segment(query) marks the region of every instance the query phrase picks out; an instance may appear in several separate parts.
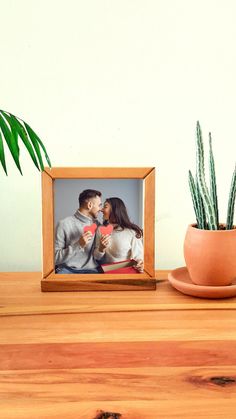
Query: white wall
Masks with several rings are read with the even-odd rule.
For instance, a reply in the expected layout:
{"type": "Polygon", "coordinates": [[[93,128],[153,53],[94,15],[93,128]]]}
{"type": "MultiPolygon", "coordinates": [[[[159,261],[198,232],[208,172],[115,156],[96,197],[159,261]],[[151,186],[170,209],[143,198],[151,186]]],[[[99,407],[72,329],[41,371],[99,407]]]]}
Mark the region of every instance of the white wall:
{"type": "MultiPolygon", "coordinates": [[[[194,217],[187,182],[188,168],[194,168],[195,155],[194,144],[196,119],[200,120],[204,134],[212,130],[218,178],[221,219],[225,219],[226,199],[236,154],[235,100],[236,96],[236,55],[235,50],[236,28],[236,4],[234,0],[49,0],[0,0],[0,108],[11,112],[27,121],[44,141],[55,166],[157,166],[156,209],[156,268],[175,268],[183,264],[182,245],[187,224],[193,221],[194,217]]],[[[22,148],[22,162],[24,177],[20,177],[9,157],[8,162],[9,178],[0,172],[1,213],[0,271],[41,270],[41,188],[40,177],[22,148]]]]}

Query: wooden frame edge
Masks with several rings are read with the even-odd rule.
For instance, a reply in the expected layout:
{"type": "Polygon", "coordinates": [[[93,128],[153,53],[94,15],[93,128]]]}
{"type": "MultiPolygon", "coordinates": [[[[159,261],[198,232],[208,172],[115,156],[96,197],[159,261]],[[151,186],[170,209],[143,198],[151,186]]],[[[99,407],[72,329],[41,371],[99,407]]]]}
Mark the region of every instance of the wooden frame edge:
{"type": "Polygon", "coordinates": [[[78,174],[82,178],[113,178],[112,173],[116,173],[115,174],[114,178],[118,178],[122,179],[131,178],[145,179],[145,178],[153,169],[153,167],[92,167],[52,167],[54,168],[45,167],[44,171],[53,179],[58,179],[65,178],[69,179],[75,177],[79,177],[78,174]]]}
{"type": "Polygon", "coordinates": [[[53,186],[53,180],[45,170],[42,174],[42,240],[43,252],[42,250],[43,257],[43,261],[42,268],[43,278],[48,276],[52,272],[53,268],[52,263],[54,263],[54,248],[53,244],[54,236],[54,224],[50,221],[54,219],[54,209],[53,186]]]}
{"type": "Polygon", "coordinates": [[[129,290],[156,290],[155,267],[155,233],[154,229],[155,213],[155,167],[144,168],[130,168],[120,167],[115,168],[103,167],[85,168],[81,167],[69,168],[46,168],[42,175],[43,238],[43,277],[41,283],[41,291],[76,291],[129,290]],[[118,274],[86,274],[86,276],[73,274],[73,278],[69,275],[55,274],[54,267],[54,215],[53,186],[54,180],[63,178],[70,179],[74,177],[83,178],[120,178],[118,179],[135,178],[142,179],[144,183],[144,243],[145,271],[143,274],[138,274],[131,275],[121,274],[118,279],[118,274]],[[152,193],[151,200],[151,208],[147,212],[148,202],[147,195],[152,193]],[[48,222],[48,216],[53,222],[48,222]],[[45,196],[48,198],[45,203],[45,196]],[[150,210],[151,212],[151,223],[150,220],[150,210]],[[147,240],[147,235],[149,238],[149,243],[147,240]]]}
{"type": "Polygon", "coordinates": [[[150,200],[145,199],[144,206],[144,263],[145,269],[149,274],[151,278],[155,276],[155,168],[152,168],[145,178],[145,196],[148,195],[150,200]]]}

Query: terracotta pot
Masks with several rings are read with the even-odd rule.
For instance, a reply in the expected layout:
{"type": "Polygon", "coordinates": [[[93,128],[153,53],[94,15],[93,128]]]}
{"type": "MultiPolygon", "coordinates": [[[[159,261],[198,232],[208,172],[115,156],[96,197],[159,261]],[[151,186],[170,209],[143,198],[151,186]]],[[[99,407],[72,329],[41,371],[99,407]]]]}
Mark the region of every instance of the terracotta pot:
{"type": "Polygon", "coordinates": [[[229,230],[205,230],[196,228],[196,223],[188,227],[185,238],[184,245],[184,255],[188,271],[191,279],[194,284],[201,285],[215,286],[230,285],[236,277],[236,228],[229,230]]]}

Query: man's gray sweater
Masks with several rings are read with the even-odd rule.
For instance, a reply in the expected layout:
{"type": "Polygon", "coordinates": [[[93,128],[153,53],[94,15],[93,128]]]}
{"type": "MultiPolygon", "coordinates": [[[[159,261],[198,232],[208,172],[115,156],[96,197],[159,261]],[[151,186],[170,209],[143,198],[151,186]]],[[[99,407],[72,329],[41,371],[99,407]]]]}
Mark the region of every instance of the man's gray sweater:
{"type": "Polygon", "coordinates": [[[59,266],[62,265],[67,266],[71,268],[78,269],[93,269],[97,267],[97,264],[93,256],[94,245],[94,241],[95,235],[92,239],[84,248],[81,248],[78,242],[80,238],[84,232],[83,230],[85,226],[93,224],[94,220],[81,213],[78,209],[75,214],[72,216],[67,217],[59,222],[56,228],[55,249],[55,265],[59,266]]]}

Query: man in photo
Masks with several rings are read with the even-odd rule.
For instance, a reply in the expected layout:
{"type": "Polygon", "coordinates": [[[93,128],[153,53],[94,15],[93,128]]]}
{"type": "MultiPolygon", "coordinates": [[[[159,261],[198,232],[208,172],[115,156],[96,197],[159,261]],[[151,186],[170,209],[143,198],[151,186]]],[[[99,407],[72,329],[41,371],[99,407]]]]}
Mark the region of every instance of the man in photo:
{"type": "Polygon", "coordinates": [[[74,215],[67,217],[59,222],[56,229],[55,246],[55,271],[59,274],[70,274],[77,273],[86,274],[99,272],[98,265],[93,256],[94,251],[95,233],[96,229],[99,224],[97,217],[102,208],[101,197],[101,192],[91,189],[85,189],[79,196],[79,208],[74,215]]]}

